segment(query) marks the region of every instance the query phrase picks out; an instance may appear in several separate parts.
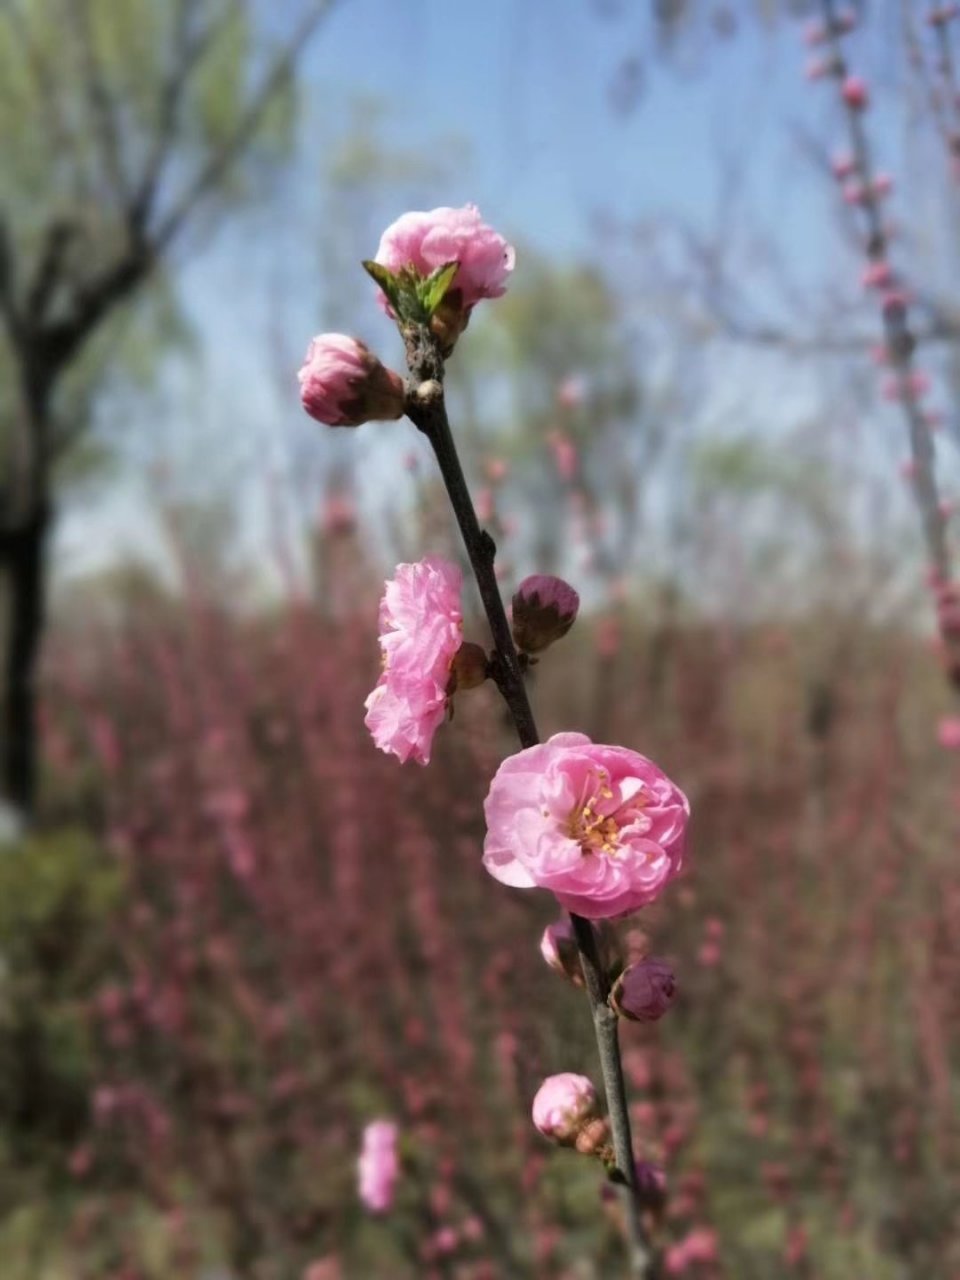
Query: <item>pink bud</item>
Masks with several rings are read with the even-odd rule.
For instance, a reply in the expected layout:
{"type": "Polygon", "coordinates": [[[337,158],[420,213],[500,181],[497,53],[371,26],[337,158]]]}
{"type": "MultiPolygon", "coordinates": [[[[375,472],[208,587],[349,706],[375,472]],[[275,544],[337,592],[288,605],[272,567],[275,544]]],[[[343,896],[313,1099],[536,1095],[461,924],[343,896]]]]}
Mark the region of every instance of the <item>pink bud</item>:
{"type": "Polygon", "coordinates": [[[404,385],[399,376],[384,366],[360,340],[338,334],[321,334],[312,340],[298,375],[302,405],[310,416],[327,425],[354,427],[372,419],[388,420],[400,418],[404,411],[404,385]]]}
{"type": "Polygon", "coordinates": [[[864,110],[869,104],[869,91],[866,81],[861,77],[854,75],[848,75],[842,85],[842,95],[845,102],[849,107],[855,110],[864,110]]]}
{"type": "Polygon", "coordinates": [[[852,154],[848,153],[838,153],[833,158],[831,162],[831,167],[834,175],[838,181],[844,181],[856,172],[856,162],[852,154]]]}
{"type": "Polygon", "coordinates": [[[872,188],[875,195],[879,198],[883,198],[889,196],[892,192],[894,184],[892,176],[887,173],[880,173],[873,179],[872,188]]]}
{"type": "Polygon", "coordinates": [[[822,58],[816,58],[808,61],[805,66],[804,71],[805,78],[809,81],[816,81],[825,77],[830,69],[831,63],[829,60],[822,58]]]}
{"type": "Polygon", "coordinates": [[[577,985],[583,985],[583,977],[579,952],[569,917],[565,917],[546,927],[541,938],[540,950],[545,963],[552,969],[568,978],[577,985]]]}
{"type": "Polygon", "coordinates": [[[817,20],[812,20],[806,24],[803,35],[804,43],[810,47],[814,47],[821,44],[825,41],[827,33],[824,24],[817,20]]]}
{"type": "Polygon", "coordinates": [[[894,277],[889,263],[884,258],[867,264],[862,273],[862,283],[865,288],[888,288],[891,284],[894,277]]]}
{"type": "Polygon", "coordinates": [[[488,479],[495,484],[500,482],[507,476],[509,468],[505,460],[498,458],[492,458],[487,461],[486,468],[488,479]]]}
{"type": "Polygon", "coordinates": [[[647,1022],[658,1020],[668,1011],[676,994],[676,982],[672,967],[665,961],[652,956],[629,967],[620,975],[611,994],[611,1003],[619,1014],[631,1020],[647,1022]]]}
{"type": "Polygon", "coordinates": [[[916,479],[918,470],[916,461],[912,458],[902,460],[899,465],[898,469],[901,476],[905,481],[911,482],[916,479]]]}
{"type": "Polygon", "coordinates": [[[512,602],[512,627],[514,639],[519,649],[530,654],[539,653],[567,634],[576,619],[579,607],[579,594],[563,579],[550,575],[533,575],[526,578],[517,589],[512,602]]]}
{"type": "Polygon", "coordinates": [[[940,719],[937,731],[938,744],[946,750],[960,751],[960,716],[948,716],[940,719]]]}
{"type": "Polygon", "coordinates": [[[562,1073],[548,1077],[541,1085],[534,1099],[532,1110],[533,1124],[542,1135],[562,1145],[573,1145],[581,1129],[590,1121],[600,1116],[599,1099],[593,1084],[587,1077],[572,1073],[562,1073]]]}
{"type": "Polygon", "coordinates": [[[846,203],[851,206],[864,204],[867,198],[867,190],[861,182],[857,181],[851,181],[846,184],[843,189],[843,198],[846,203]]]}

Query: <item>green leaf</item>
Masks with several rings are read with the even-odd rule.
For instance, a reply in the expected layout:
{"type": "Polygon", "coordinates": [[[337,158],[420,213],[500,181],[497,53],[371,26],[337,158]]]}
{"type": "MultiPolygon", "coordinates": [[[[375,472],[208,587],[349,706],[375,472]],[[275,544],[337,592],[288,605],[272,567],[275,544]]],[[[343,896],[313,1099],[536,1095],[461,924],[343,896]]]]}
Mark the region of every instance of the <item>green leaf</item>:
{"type": "Polygon", "coordinates": [[[459,269],[459,262],[453,261],[444,264],[438,268],[428,277],[421,282],[418,288],[419,299],[428,317],[432,317],[448,291],[456,276],[459,269]]]}
{"type": "Polygon", "coordinates": [[[402,312],[400,280],[387,268],[372,260],[363,260],[362,264],[365,270],[383,291],[391,306],[399,316],[402,312]]]}

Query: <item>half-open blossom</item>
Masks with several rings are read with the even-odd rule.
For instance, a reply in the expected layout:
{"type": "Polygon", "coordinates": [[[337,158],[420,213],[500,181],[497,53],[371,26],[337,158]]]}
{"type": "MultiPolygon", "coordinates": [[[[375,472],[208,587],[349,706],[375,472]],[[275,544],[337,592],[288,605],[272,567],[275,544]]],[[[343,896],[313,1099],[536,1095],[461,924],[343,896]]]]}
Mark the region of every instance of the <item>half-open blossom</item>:
{"type": "Polygon", "coordinates": [[[483,858],[486,869],[501,882],[519,888],[551,889],[564,909],[592,919],[614,918],[630,913],[654,900],[681,867],[689,812],[687,798],[650,759],[623,747],[594,744],[585,734],[563,733],[505,759],[494,778],[484,805],[487,828],[483,858]]]}
{"type": "MultiPolygon", "coordinates": [[[[507,279],[515,264],[515,250],[505,239],[483,221],[476,206],[469,203],[461,208],[441,207],[428,211],[415,211],[404,214],[383,232],[375,260],[396,274],[407,267],[423,277],[431,275],[436,269],[455,261],[460,265],[449,291],[450,295],[458,292],[460,305],[468,312],[479,300],[499,297],[505,293],[507,279]]],[[[379,297],[381,305],[390,314],[389,304],[381,290],[379,297]]]]}
{"type": "Polygon", "coordinates": [[[611,994],[611,1003],[620,1015],[636,1021],[655,1021],[662,1017],[672,1005],[676,990],[676,980],[672,967],[664,960],[654,957],[649,957],[628,967],[619,977],[611,994]]]}
{"type": "Polygon", "coordinates": [[[444,719],[450,688],[453,663],[462,641],[462,617],[460,603],[462,573],[458,566],[438,556],[429,556],[418,562],[398,566],[395,576],[386,583],[379,614],[380,640],[384,669],[377,684],[366,700],[366,724],[379,748],[405,762],[412,758],[421,764],[429,763],[433,735],[444,719]]]}
{"type": "Polygon", "coordinates": [[[310,416],[327,425],[353,427],[370,420],[390,420],[400,418],[404,411],[404,384],[399,375],[385,367],[366,345],[355,338],[333,333],[313,337],[298,375],[302,406],[310,416]]]}
{"type": "Polygon", "coordinates": [[[561,1073],[545,1078],[533,1101],[532,1116],[535,1127],[544,1136],[563,1145],[572,1145],[583,1127],[600,1114],[599,1100],[594,1086],[589,1078],[575,1073],[561,1073]]]}
{"type": "Polygon", "coordinates": [[[398,1132],[396,1124],[387,1120],[377,1120],[369,1123],[364,1130],[361,1150],[357,1164],[359,1196],[368,1209],[375,1213],[381,1213],[389,1210],[393,1202],[395,1186],[399,1173],[399,1162],[397,1150],[397,1140],[398,1132]]]}
{"type": "Polygon", "coordinates": [[[536,574],[525,578],[512,598],[512,630],[514,639],[519,649],[530,654],[540,653],[568,633],[576,619],[579,608],[579,594],[566,581],[553,575],[536,574]]]}

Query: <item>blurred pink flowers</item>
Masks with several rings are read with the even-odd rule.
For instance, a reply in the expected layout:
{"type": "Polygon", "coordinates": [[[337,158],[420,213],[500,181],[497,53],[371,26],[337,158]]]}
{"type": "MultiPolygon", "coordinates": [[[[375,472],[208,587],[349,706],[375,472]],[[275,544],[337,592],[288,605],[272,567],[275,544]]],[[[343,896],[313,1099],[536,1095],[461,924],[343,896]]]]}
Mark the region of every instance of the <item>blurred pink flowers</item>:
{"type": "Polygon", "coordinates": [[[379,613],[380,640],[384,669],[376,686],[365,702],[367,714],[365,722],[379,748],[405,762],[412,758],[422,765],[429,763],[433,735],[443,720],[446,711],[452,664],[462,642],[462,617],[460,605],[462,574],[458,566],[438,556],[429,556],[418,562],[399,565],[393,578],[387,581],[379,613]]]}
{"type": "Polygon", "coordinates": [[[364,343],[345,334],[320,334],[313,338],[298,376],[302,404],[308,414],[325,425],[354,427],[372,419],[389,420],[401,417],[404,410],[404,385],[399,375],[386,368],[364,343]]]}
{"type": "Polygon", "coordinates": [[[960,751],[960,716],[945,716],[938,723],[938,740],[941,747],[947,750],[960,751]]]}
{"type": "Polygon", "coordinates": [[[599,1103],[596,1091],[589,1078],[575,1073],[561,1073],[546,1078],[540,1087],[533,1102],[532,1115],[534,1125],[543,1136],[563,1144],[573,1143],[585,1124],[599,1115],[599,1103]]]}
{"type": "Polygon", "coordinates": [[[582,733],[563,733],[505,759],[493,780],[484,806],[487,825],[483,862],[492,876],[511,887],[550,889],[564,908],[591,919],[616,918],[652,902],[681,867],[689,810],[686,797],[651,760],[626,748],[595,744],[582,733]]]}
{"type": "Polygon", "coordinates": [[[364,1129],[361,1150],[357,1164],[359,1197],[371,1212],[380,1213],[388,1211],[392,1206],[396,1181],[399,1174],[399,1161],[396,1147],[398,1132],[396,1124],[387,1120],[377,1120],[369,1123],[364,1129]]]}
{"type": "MultiPolygon", "coordinates": [[[[483,221],[476,206],[469,203],[462,208],[440,207],[428,212],[415,211],[404,214],[383,232],[375,260],[395,273],[409,267],[424,277],[453,260],[459,263],[459,268],[449,292],[460,291],[462,307],[468,310],[482,299],[500,297],[505,291],[507,278],[514,268],[515,251],[507,241],[483,221]]],[[[390,314],[389,304],[382,291],[377,294],[381,306],[390,314]]]]}

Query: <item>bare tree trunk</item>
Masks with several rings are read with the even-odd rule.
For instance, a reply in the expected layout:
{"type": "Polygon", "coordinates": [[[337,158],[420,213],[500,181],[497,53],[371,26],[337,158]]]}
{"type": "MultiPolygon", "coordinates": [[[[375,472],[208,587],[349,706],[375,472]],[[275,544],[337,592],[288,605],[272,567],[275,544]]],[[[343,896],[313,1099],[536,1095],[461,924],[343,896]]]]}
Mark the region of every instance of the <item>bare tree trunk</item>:
{"type": "Polygon", "coordinates": [[[26,518],[4,532],[0,546],[0,571],[3,577],[4,641],[2,699],[0,706],[0,727],[2,731],[2,774],[0,780],[4,797],[29,819],[36,801],[37,781],[36,676],[45,622],[46,608],[48,534],[51,524],[51,512],[46,503],[41,503],[26,518]]]}

